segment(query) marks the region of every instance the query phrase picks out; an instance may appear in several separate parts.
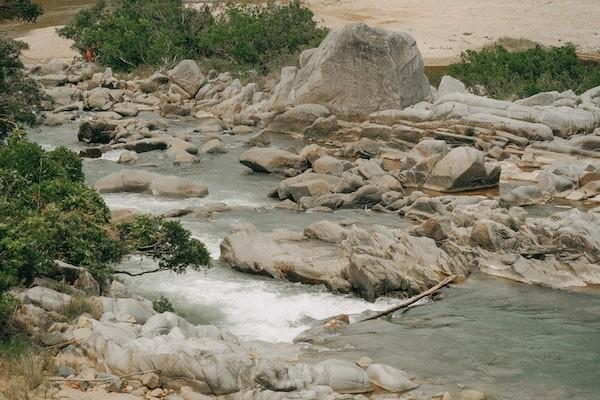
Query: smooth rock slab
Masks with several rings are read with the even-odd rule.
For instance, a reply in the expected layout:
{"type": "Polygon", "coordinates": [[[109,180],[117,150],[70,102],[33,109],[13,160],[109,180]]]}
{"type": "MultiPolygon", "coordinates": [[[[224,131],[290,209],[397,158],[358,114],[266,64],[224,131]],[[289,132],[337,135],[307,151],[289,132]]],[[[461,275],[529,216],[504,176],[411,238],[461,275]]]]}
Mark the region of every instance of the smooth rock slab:
{"type": "Polygon", "coordinates": [[[414,389],[419,386],[419,385],[411,381],[409,377],[405,372],[387,365],[379,364],[370,364],[366,371],[371,382],[379,387],[391,392],[402,392],[414,389]]]}
{"type": "Polygon", "coordinates": [[[287,151],[271,147],[265,148],[257,147],[253,147],[240,155],[240,163],[257,172],[265,172],[269,173],[276,172],[281,172],[287,168],[291,168],[300,171],[307,169],[307,161],[303,158],[297,155],[287,151]]]}

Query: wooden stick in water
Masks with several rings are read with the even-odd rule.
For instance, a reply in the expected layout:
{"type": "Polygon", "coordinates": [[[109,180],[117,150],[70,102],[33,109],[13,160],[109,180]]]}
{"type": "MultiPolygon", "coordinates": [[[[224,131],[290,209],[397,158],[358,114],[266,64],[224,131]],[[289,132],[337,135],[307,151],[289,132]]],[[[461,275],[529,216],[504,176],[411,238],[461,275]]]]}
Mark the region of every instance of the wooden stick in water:
{"type": "Polygon", "coordinates": [[[379,312],[372,316],[356,322],[362,322],[376,319],[390,314],[396,311],[407,307],[415,303],[423,298],[431,295],[443,287],[454,281],[459,275],[453,275],[448,277],[434,286],[423,292],[417,295],[412,297],[406,301],[400,304],[389,309],[379,312]]]}

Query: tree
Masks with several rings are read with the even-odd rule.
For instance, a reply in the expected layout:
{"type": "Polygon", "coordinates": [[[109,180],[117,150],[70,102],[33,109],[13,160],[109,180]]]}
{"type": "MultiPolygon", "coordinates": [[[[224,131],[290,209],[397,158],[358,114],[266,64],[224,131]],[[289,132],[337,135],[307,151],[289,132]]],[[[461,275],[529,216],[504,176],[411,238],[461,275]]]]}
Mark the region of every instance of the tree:
{"type": "Polygon", "coordinates": [[[23,70],[23,65],[19,58],[20,51],[28,46],[25,43],[13,40],[1,34],[0,35],[0,142],[2,142],[9,133],[25,124],[33,125],[37,123],[42,101],[44,97],[43,91],[39,84],[34,80],[26,76],[23,70]]]}

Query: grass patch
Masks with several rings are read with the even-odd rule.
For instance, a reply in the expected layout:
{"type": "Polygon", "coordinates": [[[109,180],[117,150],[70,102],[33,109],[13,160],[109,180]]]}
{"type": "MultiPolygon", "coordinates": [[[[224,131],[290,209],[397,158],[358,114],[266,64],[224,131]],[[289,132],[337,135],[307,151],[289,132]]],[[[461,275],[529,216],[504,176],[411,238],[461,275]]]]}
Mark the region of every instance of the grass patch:
{"type": "Polygon", "coordinates": [[[58,310],[58,312],[66,317],[70,320],[72,320],[84,314],[90,314],[94,319],[99,320],[103,312],[103,308],[99,301],[83,296],[73,296],[70,301],[58,310]]]}
{"type": "Polygon", "coordinates": [[[26,336],[19,335],[15,335],[0,342],[0,379],[6,382],[6,385],[0,388],[0,391],[6,400],[24,400],[32,398],[46,398],[50,387],[45,376],[56,375],[56,366],[50,354],[47,350],[32,343],[26,336]],[[36,394],[33,397],[32,392],[36,394]]]}
{"type": "Polygon", "coordinates": [[[600,85],[600,64],[592,63],[585,63],[579,60],[573,45],[545,48],[538,45],[534,45],[521,39],[507,44],[518,50],[512,52],[500,44],[485,48],[480,51],[469,50],[461,54],[461,62],[449,66],[446,73],[462,81],[468,86],[479,84],[484,86],[491,97],[505,99],[510,99],[527,97],[540,92],[549,91],[565,91],[572,88],[577,94],[600,85]]]}

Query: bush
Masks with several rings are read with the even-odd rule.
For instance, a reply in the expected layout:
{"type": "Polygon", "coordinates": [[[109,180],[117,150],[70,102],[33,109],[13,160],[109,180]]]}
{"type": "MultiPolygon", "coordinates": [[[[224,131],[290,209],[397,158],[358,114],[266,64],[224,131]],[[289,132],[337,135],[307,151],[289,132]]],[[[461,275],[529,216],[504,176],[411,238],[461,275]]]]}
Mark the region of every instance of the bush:
{"type": "Polygon", "coordinates": [[[34,125],[38,120],[38,115],[41,110],[41,102],[44,97],[44,94],[41,88],[33,79],[26,77],[23,71],[23,64],[19,59],[20,51],[26,47],[25,43],[13,40],[0,33],[0,143],[4,140],[6,136],[16,128],[24,124],[34,125]]]}
{"type": "Polygon", "coordinates": [[[92,48],[101,62],[116,69],[129,70],[140,65],[162,66],[184,58],[196,59],[217,57],[235,65],[266,70],[271,61],[288,52],[297,53],[305,48],[317,45],[327,32],[313,21],[313,13],[297,0],[283,6],[270,2],[265,5],[248,5],[230,4],[216,13],[208,6],[197,9],[184,6],[181,0],[116,0],[109,5],[103,1],[99,1],[94,8],[80,12],[73,21],[59,31],[62,36],[74,40],[76,48],[82,52],[92,48]]]}
{"type": "Polygon", "coordinates": [[[166,220],[160,217],[141,215],[130,222],[126,222],[118,226],[120,240],[125,244],[128,251],[138,251],[149,255],[158,261],[159,269],[164,270],[170,270],[182,274],[188,267],[199,269],[210,265],[210,255],[203,243],[191,237],[190,232],[184,229],[179,222],[166,220]]]}
{"type": "Polygon", "coordinates": [[[37,4],[33,3],[29,0],[3,0],[0,4],[0,21],[17,19],[29,22],[35,22],[37,19],[43,12],[42,8],[37,4]]]}
{"type": "Polygon", "coordinates": [[[159,313],[168,312],[174,312],[174,309],[169,299],[164,296],[160,296],[159,298],[155,299],[152,303],[154,310],[159,313]]]}
{"type": "Polygon", "coordinates": [[[80,160],[72,151],[63,148],[45,152],[39,145],[19,140],[9,140],[5,146],[0,146],[0,229],[0,294],[13,286],[30,283],[38,275],[60,277],[53,260],[59,260],[86,268],[102,283],[112,274],[111,265],[121,260],[127,252],[142,250],[159,261],[159,268],[183,272],[189,267],[197,268],[208,265],[210,260],[207,250],[201,242],[191,238],[189,233],[177,222],[164,220],[154,217],[140,217],[132,222],[116,229],[109,224],[110,213],[99,194],[84,184],[80,160]]]}
{"type": "Polygon", "coordinates": [[[575,47],[571,45],[560,47],[544,48],[538,45],[524,51],[510,52],[502,46],[497,45],[480,51],[469,50],[461,55],[461,62],[449,66],[447,73],[462,81],[468,86],[479,84],[483,85],[491,96],[497,98],[526,97],[544,91],[563,91],[571,89],[579,93],[600,85],[600,64],[585,64],[577,58],[575,47]]]}

